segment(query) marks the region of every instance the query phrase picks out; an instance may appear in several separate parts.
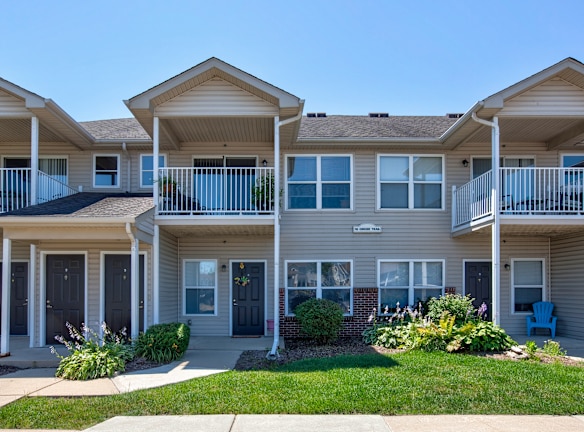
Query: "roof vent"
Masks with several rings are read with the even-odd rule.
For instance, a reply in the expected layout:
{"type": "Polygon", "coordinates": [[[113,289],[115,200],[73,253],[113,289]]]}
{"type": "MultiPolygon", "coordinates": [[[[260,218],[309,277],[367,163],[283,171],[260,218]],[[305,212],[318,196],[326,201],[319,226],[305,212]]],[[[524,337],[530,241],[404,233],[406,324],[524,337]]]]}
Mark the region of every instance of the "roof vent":
{"type": "Polygon", "coordinates": [[[307,117],[312,118],[313,118],[317,117],[322,118],[326,117],[326,113],[309,113],[311,112],[307,113],[307,117]]]}
{"type": "Polygon", "coordinates": [[[316,116],[320,118],[322,118],[326,117],[326,113],[324,113],[320,112],[322,113],[317,113],[316,116]]]}
{"type": "Polygon", "coordinates": [[[369,117],[372,118],[388,118],[389,116],[389,114],[387,113],[369,113],[369,117]]]}
{"type": "Polygon", "coordinates": [[[449,113],[445,116],[448,118],[452,119],[456,119],[460,118],[465,114],[461,113],[449,113]]]}

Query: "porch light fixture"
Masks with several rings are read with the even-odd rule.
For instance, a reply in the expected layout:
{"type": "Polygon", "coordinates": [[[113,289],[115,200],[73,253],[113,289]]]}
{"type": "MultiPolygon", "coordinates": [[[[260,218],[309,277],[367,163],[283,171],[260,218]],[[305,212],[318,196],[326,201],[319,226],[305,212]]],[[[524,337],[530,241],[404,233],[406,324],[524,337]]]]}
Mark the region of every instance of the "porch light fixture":
{"type": "Polygon", "coordinates": [[[228,271],[227,270],[227,267],[224,263],[221,267],[221,271],[224,272],[228,271]]]}
{"type": "Polygon", "coordinates": [[[263,166],[266,167],[267,167],[268,162],[267,161],[265,158],[262,162],[263,166]]]}
{"type": "Polygon", "coordinates": [[[464,167],[468,167],[469,163],[470,162],[466,159],[465,158],[462,162],[462,164],[464,167]]]}
{"type": "Polygon", "coordinates": [[[504,266],[505,270],[509,271],[510,269],[510,264],[506,263],[504,266]]]}

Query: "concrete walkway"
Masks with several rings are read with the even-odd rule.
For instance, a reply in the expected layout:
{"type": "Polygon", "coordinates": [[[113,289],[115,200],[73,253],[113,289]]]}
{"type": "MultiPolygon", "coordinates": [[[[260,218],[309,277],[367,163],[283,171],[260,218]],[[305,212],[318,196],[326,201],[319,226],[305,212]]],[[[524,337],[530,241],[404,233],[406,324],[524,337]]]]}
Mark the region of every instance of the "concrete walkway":
{"type": "Polygon", "coordinates": [[[301,432],[327,431],[344,432],[515,432],[523,431],[536,432],[582,432],[584,428],[584,416],[503,416],[467,415],[405,416],[353,415],[238,415],[226,414],[220,415],[171,416],[116,417],[84,430],[90,432],[111,432],[115,431],[134,432],[157,432],[161,431],[186,432],[301,432]]]}

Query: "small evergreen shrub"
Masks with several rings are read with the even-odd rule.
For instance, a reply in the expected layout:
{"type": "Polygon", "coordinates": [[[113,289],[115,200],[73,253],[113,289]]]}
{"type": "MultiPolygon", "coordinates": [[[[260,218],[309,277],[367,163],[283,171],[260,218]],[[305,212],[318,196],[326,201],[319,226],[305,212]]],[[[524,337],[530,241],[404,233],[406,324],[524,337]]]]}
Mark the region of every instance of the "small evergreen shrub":
{"type": "Polygon", "coordinates": [[[102,325],[103,338],[101,338],[91,329],[82,324],[80,331],[67,321],[66,325],[72,340],[66,340],[62,335],[54,338],[64,344],[70,353],[68,356],[60,356],[52,346],[51,351],[61,359],[55,375],[64,379],[77,380],[86,380],[104,377],[111,377],[117,372],[124,372],[126,363],[134,358],[132,346],[126,343],[125,328],[118,334],[114,334],[104,321],[102,325]]]}
{"type": "Polygon", "coordinates": [[[460,294],[447,294],[438,298],[432,298],[429,300],[427,305],[428,309],[426,316],[436,323],[438,323],[443,314],[446,312],[455,319],[455,323],[458,325],[463,323],[473,316],[474,309],[473,300],[470,296],[464,296],[460,294]]]}
{"type": "Polygon", "coordinates": [[[294,312],[300,325],[301,333],[311,338],[318,344],[326,344],[335,341],[338,337],[343,325],[343,311],[337,303],[326,299],[317,299],[313,298],[302,303],[295,308],[294,312]]]}
{"type": "Polygon", "coordinates": [[[169,323],[165,324],[159,324],[151,326],[145,333],[140,334],[137,342],[135,348],[136,355],[160,363],[168,363],[182,357],[188,347],[190,336],[190,328],[186,325],[182,323],[169,323]]]}

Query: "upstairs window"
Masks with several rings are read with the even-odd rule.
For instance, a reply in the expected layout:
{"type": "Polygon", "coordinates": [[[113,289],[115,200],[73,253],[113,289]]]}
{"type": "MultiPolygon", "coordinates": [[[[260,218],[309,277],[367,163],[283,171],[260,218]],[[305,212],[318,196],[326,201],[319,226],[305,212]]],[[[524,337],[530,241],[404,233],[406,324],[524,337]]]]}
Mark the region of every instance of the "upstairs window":
{"type": "Polygon", "coordinates": [[[352,185],[352,161],[351,156],[331,155],[315,156],[287,156],[287,209],[349,209],[351,205],[352,185]]]}
{"type": "MultiPolygon", "coordinates": [[[[140,171],[140,188],[148,188],[153,186],[154,173],[153,154],[145,154],[141,155],[140,162],[141,166],[140,171]]],[[[166,165],[165,161],[166,157],[163,155],[159,155],[159,168],[164,168],[166,165]]]]}
{"type": "Polygon", "coordinates": [[[444,177],[443,156],[415,156],[411,155],[395,156],[387,156],[381,155],[378,159],[378,209],[443,209],[444,177]]]}
{"type": "Polygon", "coordinates": [[[115,187],[119,187],[120,167],[120,159],[119,155],[94,155],[94,187],[112,188],[115,187]]]}

